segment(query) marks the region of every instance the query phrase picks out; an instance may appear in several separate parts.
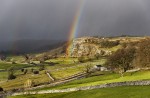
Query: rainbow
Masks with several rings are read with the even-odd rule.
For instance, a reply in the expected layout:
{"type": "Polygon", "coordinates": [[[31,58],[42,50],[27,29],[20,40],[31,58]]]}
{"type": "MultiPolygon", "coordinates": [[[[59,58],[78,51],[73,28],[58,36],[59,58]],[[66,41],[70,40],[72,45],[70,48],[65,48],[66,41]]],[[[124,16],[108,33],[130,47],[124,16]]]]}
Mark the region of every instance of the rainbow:
{"type": "Polygon", "coordinates": [[[78,29],[80,21],[84,7],[85,3],[86,0],[80,0],[76,13],[74,17],[73,22],[71,28],[69,32],[68,45],[66,50],[66,54],[69,54],[70,49],[69,51],[70,47],[70,43],[76,36],[77,38],[78,30],[78,29]]]}

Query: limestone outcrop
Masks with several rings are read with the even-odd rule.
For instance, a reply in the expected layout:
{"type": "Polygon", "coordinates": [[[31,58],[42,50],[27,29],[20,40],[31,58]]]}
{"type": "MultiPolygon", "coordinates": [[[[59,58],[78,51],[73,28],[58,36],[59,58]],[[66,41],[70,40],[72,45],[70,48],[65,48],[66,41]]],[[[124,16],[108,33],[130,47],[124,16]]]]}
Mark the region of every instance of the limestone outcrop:
{"type": "Polygon", "coordinates": [[[68,49],[69,53],[68,55],[71,57],[75,57],[88,56],[92,56],[99,55],[104,56],[112,54],[112,51],[109,50],[105,48],[102,48],[101,43],[104,39],[105,41],[105,39],[96,38],[92,37],[85,37],[81,38],[78,38],[73,40],[73,41],[68,49]]]}
{"type": "Polygon", "coordinates": [[[72,57],[76,57],[87,56],[89,57],[97,55],[102,56],[108,56],[112,54],[112,52],[122,47],[118,47],[116,46],[120,46],[125,43],[136,43],[140,41],[142,39],[146,39],[143,37],[116,37],[112,38],[96,37],[83,37],[81,38],[77,38],[73,40],[68,48],[68,56],[72,57]]]}

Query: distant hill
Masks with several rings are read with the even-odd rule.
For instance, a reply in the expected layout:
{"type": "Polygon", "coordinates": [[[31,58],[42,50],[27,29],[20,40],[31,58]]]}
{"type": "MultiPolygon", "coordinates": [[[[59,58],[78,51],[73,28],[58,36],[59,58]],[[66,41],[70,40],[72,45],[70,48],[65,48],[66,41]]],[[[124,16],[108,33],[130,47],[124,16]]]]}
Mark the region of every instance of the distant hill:
{"type": "Polygon", "coordinates": [[[45,51],[49,50],[54,49],[61,46],[61,45],[65,43],[65,41],[59,40],[16,40],[18,41],[10,42],[6,42],[2,43],[1,41],[0,45],[1,45],[0,49],[2,53],[18,54],[34,53],[42,52],[45,51]]]}

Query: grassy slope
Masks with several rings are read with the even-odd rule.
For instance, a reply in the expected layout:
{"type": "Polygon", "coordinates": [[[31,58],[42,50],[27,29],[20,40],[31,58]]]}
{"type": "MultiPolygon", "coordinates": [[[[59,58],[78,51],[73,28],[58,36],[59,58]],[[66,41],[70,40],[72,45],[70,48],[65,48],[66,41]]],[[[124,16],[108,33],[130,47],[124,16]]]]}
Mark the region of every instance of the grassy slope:
{"type": "Polygon", "coordinates": [[[149,91],[150,93],[150,86],[128,86],[124,87],[117,87],[111,88],[97,89],[91,90],[81,91],[66,93],[50,94],[34,95],[26,95],[22,96],[8,97],[11,98],[149,98],[150,94],[149,91]]]}
{"type": "MultiPolygon", "coordinates": [[[[47,64],[46,69],[50,71],[51,75],[55,78],[58,79],[70,76],[77,73],[82,72],[84,68],[84,65],[87,64],[92,63],[94,65],[98,63],[100,63],[100,64],[105,62],[105,59],[96,60],[91,62],[82,63],[66,64],[62,63],[64,62],[60,62],[60,60],[64,60],[64,61],[69,63],[72,62],[74,61],[72,60],[78,60],[76,59],[72,59],[74,58],[68,59],[63,58],[59,58],[55,60],[52,59],[53,62],[54,60],[56,64],[56,62],[60,64],[58,64],[54,66],[48,66],[47,64]]],[[[34,70],[38,70],[40,68],[38,66],[34,67],[29,67],[25,69],[28,69],[28,73],[27,75],[23,75],[23,72],[19,71],[21,70],[15,71],[15,75],[18,77],[14,80],[9,80],[8,82],[4,82],[0,83],[0,86],[4,87],[5,90],[13,89],[16,88],[23,87],[25,82],[29,79],[30,79],[37,84],[43,83],[51,81],[45,73],[44,71],[41,71],[39,75],[33,75],[33,73],[31,73],[31,68],[36,69],[34,70]]],[[[7,79],[7,72],[0,72],[0,82],[2,81],[6,81],[7,79]]],[[[16,64],[16,67],[22,67],[25,65],[20,66],[20,64],[16,64]]],[[[9,64],[9,67],[13,65],[11,64],[9,64]]],[[[5,67],[6,69],[6,66],[5,67]]]]}
{"type": "Polygon", "coordinates": [[[22,68],[23,67],[30,66],[26,64],[11,64],[4,62],[0,62],[0,69],[4,69],[5,70],[11,67],[18,68],[22,68]]]}
{"type": "Polygon", "coordinates": [[[10,80],[6,82],[0,83],[0,86],[4,88],[4,90],[8,90],[13,89],[20,88],[24,87],[24,83],[26,83],[28,79],[32,80],[35,84],[41,84],[39,83],[49,82],[50,80],[46,74],[41,73],[41,74],[38,75],[28,74],[22,76],[22,75],[17,76],[17,78],[13,80],[10,80]]]}
{"type": "Polygon", "coordinates": [[[25,61],[25,57],[21,56],[9,56],[9,58],[8,56],[6,60],[9,61],[13,62],[20,63],[25,61]]]}
{"type": "Polygon", "coordinates": [[[46,62],[50,62],[62,64],[72,64],[79,61],[78,60],[77,58],[57,58],[55,59],[46,60],[46,62]]]}
{"type": "Polygon", "coordinates": [[[98,76],[91,77],[79,80],[77,80],[61,85],[54,87],[46,88],[38,89],[40,90],[55,89],[63,89],[67,88],[80,87],[87,86],[96,85],[108,83],[117,82],[130,81],[143,80],[150,79],[150,71],[139,71],[141,72],[127,73],[126,73],[124,77],[120,77],[120,75],[118,74],[111,74],[111,73],[109,74],[98,76]]]}

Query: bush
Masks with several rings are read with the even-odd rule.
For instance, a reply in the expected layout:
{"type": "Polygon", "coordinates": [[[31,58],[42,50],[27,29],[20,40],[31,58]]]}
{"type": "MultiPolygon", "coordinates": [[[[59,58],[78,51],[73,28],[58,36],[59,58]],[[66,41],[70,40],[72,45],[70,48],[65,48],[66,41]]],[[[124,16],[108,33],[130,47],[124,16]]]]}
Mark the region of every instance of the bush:
{"type": "Polygon", "coordinates": [[[109,48],[119,45],[119,41],[110,41],[106,40],[101,42],[101,46],[105,48],[109,48]]]}
{"type": "Polygon", "coordinates": [[[34,74],[39,74],[39,71],[33,71],[34,74]]]}
{"type": "Polygon", "coordinates": [[[14,71],[15,71],[13,67],[11,67],[7,69],[8,71],[8,80],[11,80],[16,78],[15,74],[14,76],[14,71]]]}
{"type": "Polygon", "coordinates": [[[88,64],[83,67],[85,67],[83,71],[87,73],[88,74],[90,74],[92,71],[93,66],[89,64],[88,64]]]}
{"type": "Polygon", "coordinates": [[[32,67],[31,72],[34,72],[34,69],[32,67]]]}
{"type": "Polygon", "coordinates": [[[44,65],[40,65],[39,71],[41,71],[45,69],[45,66],[44,65]]]}
{"type": "Polygon", "coordinates": [[[12,64],[16,64],[17,63],[13,61],[12,64]]]}
{"type": "Polygon", "coordinates": [[[9,74],[8,76],[8,80],[11,80],[16,78],[16,76],[12,74],[9,74]]]}
{"type": "Polygon", "coordinates": [[[136,58],[134,60],[134,66],[139,67],[150,67],[150,38],[148,38],[146,39],[141,41],[138,45],[138,47],[136,51],[136,58]]]}
{"type": "Polygon", "coordinates": [[[85,61],[85,58],[83,57],[79,57],[78,60],[81,64],[82,63],[85,61]]]}
{"type": "Polygon", "coordinates": [[[4,91],[2,87],[0,87],[0,92],[4,91]]]}
{"type": "Polygon", "coordinates": [[[21,69],[21,72],[24,72],[24,69],[21,69]]]}

